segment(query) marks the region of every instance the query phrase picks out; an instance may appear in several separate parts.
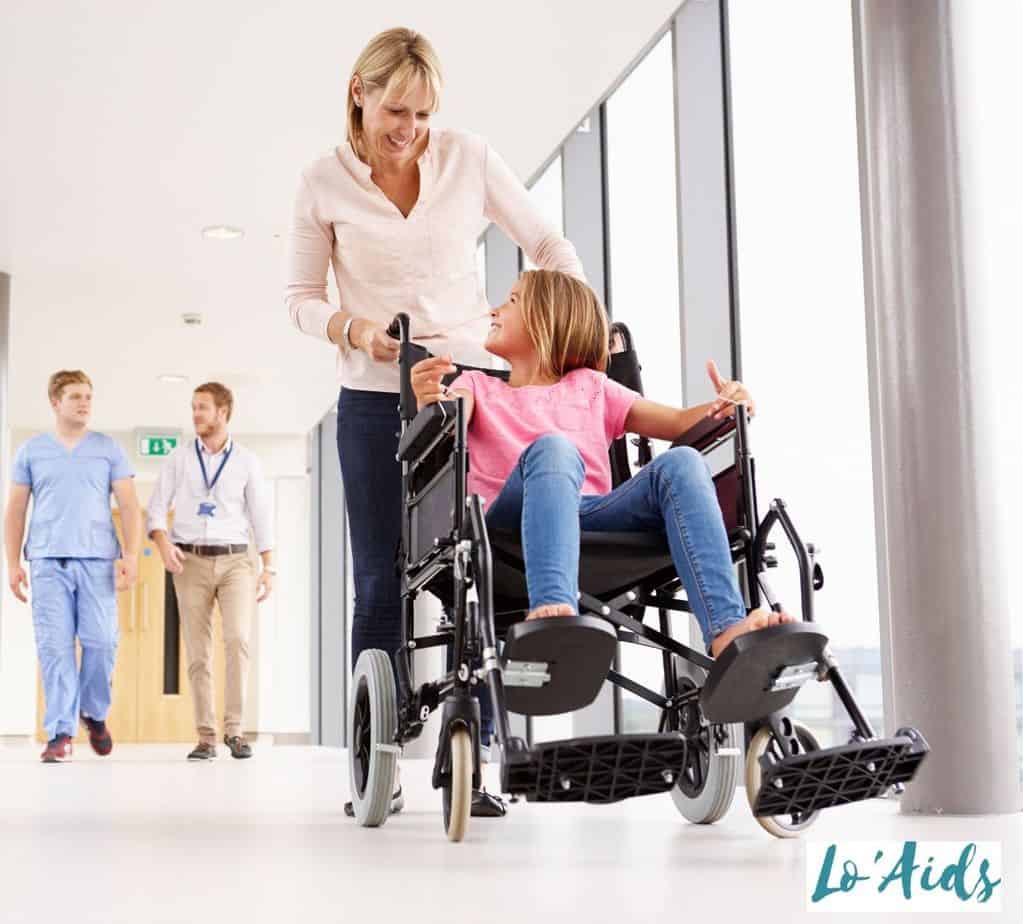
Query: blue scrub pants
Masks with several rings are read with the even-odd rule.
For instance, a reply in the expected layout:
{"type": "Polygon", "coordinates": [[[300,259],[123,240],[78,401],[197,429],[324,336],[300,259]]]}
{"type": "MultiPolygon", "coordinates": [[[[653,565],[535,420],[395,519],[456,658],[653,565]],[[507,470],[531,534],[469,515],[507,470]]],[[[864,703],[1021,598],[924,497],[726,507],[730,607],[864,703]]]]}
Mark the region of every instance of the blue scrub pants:
{"type": "Polygon", "coordinates": [[[32,613],[46,705],[44,724],[48,740],[60,735],[76,736],[80,714],[99,720],[106,720],[111,703],[111,681],[118,639],[118,618],[113,561],[101,559],[33,559],[31,567],[32,613]],[[82,646],[81,666],[76,665],[75,636],[82,646]]]}

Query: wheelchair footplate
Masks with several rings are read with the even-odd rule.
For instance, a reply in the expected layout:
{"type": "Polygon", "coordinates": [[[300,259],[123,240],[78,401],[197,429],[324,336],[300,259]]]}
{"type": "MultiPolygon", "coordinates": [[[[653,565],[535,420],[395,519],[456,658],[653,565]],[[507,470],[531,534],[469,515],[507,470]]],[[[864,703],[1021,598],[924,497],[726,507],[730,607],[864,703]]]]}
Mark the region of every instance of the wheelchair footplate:
{"type": "Polygon", "coordinates": [[[792,701],[802,684],[816,676],[828,639],[811,624],[797,622],[776,625],[738,636],[721,652],[710,670],[700,696],[700,706],[707,720],[714,723],[725,723],[753,721],[783,709],[792,701]]]}
{"type": "Polygon", "coordinates": [[[544,742],[506,756],[501,765],[502,791],[515,795],[524,795],[530,802],[571,802],[610,803],[637,796],[661,793],[671,790],[682,771],[686,760],[686,741],[679,733],[666,733],[595,737],[544,742]]]}
{"type": "Polygon", "coordinates": [[[501,657],[506,709],[514,712],[532,715],[550,715],[573,711],[589,704],[596,698],[612,664],[617,644],[615,629],[603,619],[583,615],[542,618],[516,623],[509,628],[501,657]]]}
{"type": "Polygon", "coordinates": [[[895,737],[854,742],[846,745],[802,753],[775,761],[766,755],[760,757],[762,781],[753,810],[755,816],[799,815],[804,817],[820,809],[857,802],[884,795],[889,788],[910,781],[930,750],[925,739],[913,728],[899,729],[895,737]]]}

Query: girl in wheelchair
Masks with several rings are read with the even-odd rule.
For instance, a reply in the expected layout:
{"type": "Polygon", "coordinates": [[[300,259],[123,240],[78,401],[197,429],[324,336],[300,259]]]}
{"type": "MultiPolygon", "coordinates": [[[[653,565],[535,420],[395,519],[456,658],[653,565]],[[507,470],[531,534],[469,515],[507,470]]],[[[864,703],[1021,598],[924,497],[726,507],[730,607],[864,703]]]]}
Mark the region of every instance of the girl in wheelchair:
{"type": "Polygon", "coordinates": [[[441,379],[457,370],[449,356],[432,357],[413,366],[412,384],[420,408],[456,393],[465,399],[471,462],[467,489],[484,499],[487,526],[521,531],[531,619],[575,615],[581,531],[658,531],[664,534],[710,655],[716,656],[737,636],[796,618],[763,608],[747,613],[736,578],[723,519],[707,464],[696,450],[678,446],[659,455],[618,488],[612,490],[608,446],[626,432],[670,442],[704,418],[732,415],[737,404],[754,405],[742,382],[723,380],[712,360],[706,366],[718,397],[711,403],[680,409],[653,402],[608,378],[609,332],[605,310],[592,290],[580,280],[556,271],[535,270],[522,273],[505,304],[493,310],[485,348],[511,365],[508,382],[475,370],[460,375],[448,388],[441,379]]]}

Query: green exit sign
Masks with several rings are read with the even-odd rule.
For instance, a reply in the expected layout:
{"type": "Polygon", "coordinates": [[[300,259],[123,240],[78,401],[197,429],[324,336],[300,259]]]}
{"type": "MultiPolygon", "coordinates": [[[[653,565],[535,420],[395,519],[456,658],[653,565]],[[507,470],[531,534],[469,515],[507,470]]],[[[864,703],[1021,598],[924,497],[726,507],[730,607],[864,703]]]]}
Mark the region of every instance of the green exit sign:
{"type": "Polygon", "coordinates": [[[160,457],[167,456],[178,446],[179,434],[138,433],[137,438],[137,449],[139,457],[160,457]]]}

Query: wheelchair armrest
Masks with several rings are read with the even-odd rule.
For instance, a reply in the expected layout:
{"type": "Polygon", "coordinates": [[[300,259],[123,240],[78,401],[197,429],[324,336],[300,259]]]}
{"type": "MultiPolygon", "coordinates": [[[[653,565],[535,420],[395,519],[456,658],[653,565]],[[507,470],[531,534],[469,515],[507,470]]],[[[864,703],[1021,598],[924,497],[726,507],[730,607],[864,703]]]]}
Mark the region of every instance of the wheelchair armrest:
{"type": "Polygon", "coordinates": [[[733,416],[719,420],[706,418],[682,434],[673,441],[672,447],[688,446],[702,452],[736,429],[736,423],[733,416]]]}
{"type": "Polygon", "coordinates": [[[454,401],[432,403],[419,411],[401,437],[398,450],[398,461],[414,461],[429,447],[449,422],[453,422],[456,414],[454,401]]]}

